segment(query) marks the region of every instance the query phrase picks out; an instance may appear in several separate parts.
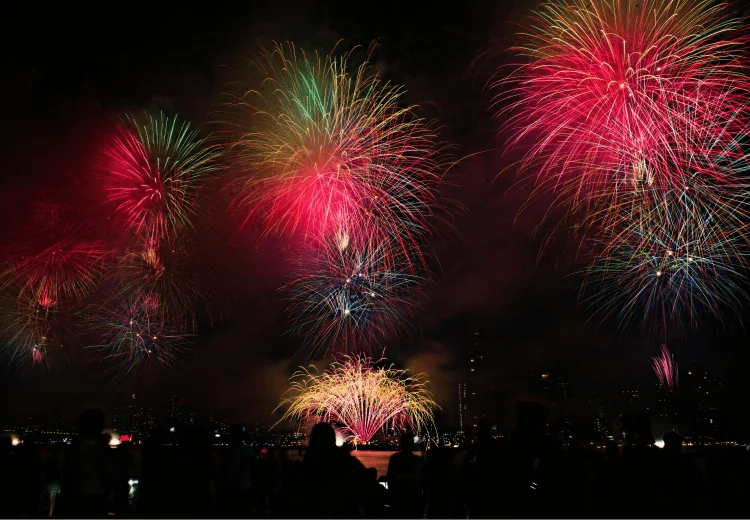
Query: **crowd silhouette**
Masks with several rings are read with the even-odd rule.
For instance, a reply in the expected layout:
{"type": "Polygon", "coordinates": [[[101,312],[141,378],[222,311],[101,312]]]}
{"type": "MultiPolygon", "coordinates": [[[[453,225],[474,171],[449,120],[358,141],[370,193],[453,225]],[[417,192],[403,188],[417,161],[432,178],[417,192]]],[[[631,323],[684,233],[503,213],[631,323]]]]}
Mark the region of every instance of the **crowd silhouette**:
{"type": "Polygon", "coordinates": [[[200,429],[187,430],[176,445],[165,429],[155,429],[140,449],[137,465],[134,447],[125,442],[113,449],[103,431],[105,417],[100,410],[88,410],[80,416],[79,432],[62,457],[42,455],[32,438],[14,447],[8,437],[0,437],[0,505],[4,517],[27,518],[175,518],[488,518],[511,517],[726,517],[741,515],[748,482],[747,450],[743,448],[715,453],[701,464],[683,452],[683,439],[675,432],[664,435],[664,448],[655,447],[648,415],[636,411],[622,417],[623,445],[610,441],[603,453],[584,448],[573,438],[566,445],[546,433],[546,409],[535,403],[519,403],[516,428],[508,438],[494,439],[487,421],[480,421],[476,442],[461,448],[431,446],[424,457],[415,452],[414,436],[408,432],[401,435],[399,451],[391,456],[385,476],[363,465],[351,452],[351,446],[337,447],[334,428],[325,422],[314,425],[303,457],[289,457],[290,450],[271,447],[254,448],[244,443],[244,428],[233,425],[223,446],[211,449],[208,433],[200,429]]]}

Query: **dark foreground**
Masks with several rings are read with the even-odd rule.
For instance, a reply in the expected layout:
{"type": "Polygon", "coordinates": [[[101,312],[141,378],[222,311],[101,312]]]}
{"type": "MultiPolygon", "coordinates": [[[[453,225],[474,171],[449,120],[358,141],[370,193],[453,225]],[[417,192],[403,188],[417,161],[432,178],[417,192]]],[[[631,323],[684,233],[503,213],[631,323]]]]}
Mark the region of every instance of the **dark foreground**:
{"type": "Polygon", "coordinates": [[[749,453],[743,448],[718,451],[697,459],[681,452],[681,439],[675,435],[665,436],[665,448],[652,447],[648,423],[637,417],[624,426],[628,441],[622,448],[612,442],[604,454],[587,451],[573,442],[564,450],[556,440],[535,429],[518,429],[509,440],[496,441],[483,434],[477,443],[461,449],[430,448],[424,458],[414,454],[411,435],[402,437],[402,451],[392,456],[385,475],[366,467],[345,448],[336,448],[334,431],[324,422],[315,427],[303,457],[287,450],[263,448],[258,452],[242,443],[239,434],[232,435],[228,445],[211,449],[204,431],[187,431],[179,446],[167,446],[157,432],[138,450],[126,443],[111,449],[96,417],[88,427],[84,418],[79,436],[59,455],[28,442],[13,447],[5,436],[0,457],[0,503],[3,517],[111,518],[228,517],[283,518],[468,518],[529,517],[731,517],[745,516],[746,492],[750,478],[749,453]]]}

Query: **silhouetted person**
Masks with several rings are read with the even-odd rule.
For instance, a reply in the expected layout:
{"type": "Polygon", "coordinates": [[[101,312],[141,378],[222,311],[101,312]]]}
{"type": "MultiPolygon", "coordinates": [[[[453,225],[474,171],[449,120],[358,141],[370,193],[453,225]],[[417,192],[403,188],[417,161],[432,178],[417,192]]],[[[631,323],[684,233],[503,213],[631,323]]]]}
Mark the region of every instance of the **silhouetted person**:
{"type": "Polygon", "coordinates": [[[252,496],[253,510],[261,517],[269,517],[275,492],[281,487],[282,468],[277,463],[274,456],[275,447],[263,447],[260,451],[257,459],[253,467],[252,486],[252,496]]]}
{"type": "Polygon", "coordinates": [[[171,442],[168,427],[158,426],[151,431],[141,450],[141,478],[139,484],[138,508],[141,515],[154,518],[170,516],[174,516],[173,507],[178,498],[179,474],[180,469],[177,464],[176,447],[164,445],[171,442]]]}
{"type": "Polygon", "coordinates": [[[625,441],[622,451],[622,469],[620,487],[620,500],[623,516],[641,517],[646,516],[660,516],[664,514],[663,501],[660,491],[659,480],[660,476],[659,457],[659,450],[653,446],[653,436],[651,432],[651,421],[647,414],[638,411],[625,414],[622,419],[622,428],[625,441]]]}
{"type": "Polygon", "coordinates": [[[424,464],[423,458],[413,453],[415,445],[413,433],[405,432],[400,435],[400,451],[390,456],[387,473],[387,478],[393,513],[397,518],[422,518],[424,511],[424,502],[422,494],[422,471],[424,464]]]}
{"type": "Polygon", "coordinates": [[[364,516],[363,499],[363,491],[365,476],[364,466],[355,458],[345,451],[336,446],[335,432],[329,423],[319,423],[314,426],[310,434],[309,445],[301,469],[301,489],[300,496],[302,509],[297,512],[297,516],[317,518],[360,518],[364,516]]]}
{"type": "Polygon", "coordinates": [[[613,440],[608,440],[606,444],[605,451],[605,455],[607,462],[611,463],[615,463],[619,462],[620,456],[620,449],[618,444],[613,440]]]}
{"type": "Polygon", "coordinates": [[[9,473],[12,479],[8,482],[9,488],[6,500],[3,504],[3,508],[8,516],[22,517],[37,516],[38,512],[39,499],[42,493],[43,481],[43,464],[38,452],[38,448],[33,439],[26,437],[21,444],[12,448],[8,466],[0,470],[9,473]]]}
{"type": "Polygon", "coordinates": [[[79,419],[79,434],[73,440],[68,450],[61,485],[61,499],[65,508],[65,516],[84,518],[102,518],[108,515],[111,469],[111,461],[107,435],[103,435],[104,415],[101,410],[93,409],[82,413],[79,419]]]}
{"type": "Polygon", "coordinates": [[[663,436],[664,447],[661,451],[661,489],[664,500],[664,514],[683,517],[700,516],[702,506],[703,480],[700,470],[696,467],[680,453],[682,449],[683,441],[682,437],[675,432],[669,432],[663,436]]]}
{"type": "Polygon", "coordinates": [[[46,493],[47,516],[53,517],[56,505],[56,499],[60,492],[61,472],[59,460],[53,456],[46,456],[44,463],[44,485],[46,493]]]}
{"type": "Polygon", "coordinates": [[[126,514],[129,509],[129,500],[130,486],[129,482],[134,475],[133,474],[135,468],[134,459],[132,453],[132,444],[129,442],[123,442],[114,450],[113,459],[113,469],[112,484],[113,502],[114,510],[118,516],[122,516],[126,514]]]}
{"type": "Polygon", "coordinates": [[[208,439],[208,434],[204,429],[196,428],[185,431],[182,439],[178,456],[179,480],[177,488],[178,499],[175,505],[178,516],[182,516],[194,518],[206,518],[212,516],[215,494],[215,466],[208,453],[209,444],[208,439]]]}
{"type": "Polygon", "coordinates": [[[15,511],[12,510],[14,497],[16,493],[15,486],[16,485],[13,473],[13,451],[12,440],[10,436],[0,436],[0,504],[4,504],[3,509],[5,514],[4,516],[11,517],[15,511]]]}
{"type": "Polygon", "coordinates": [[[387,490],[379,483],[376,468],[366,468],[363,493],[365,513],[367,518],[384,518],[386,515],[385,505],[387,502],[387,490]]]}
{"type": "Polygon", "coordinates": [[[238,424],[230,427],[228,445],[221,450],[222,468],[222,497],[224,513],[228,517],[238,518],[247,517],[251,512],[251,490],[253,465],[255,461],[255,453],[253,448],[244,444],[244,427],[238,424]]]}
{"type": "Polygon", "coordinates": [[[458,472],[453,462],[454,456],[453,451],[443,446],[439,445],[427,451],[425,466],[423,472],[423,484],[425,492],[425,518],[465,518],[462,497],[459,491],[458,472]]]}
{"type": "Polygon", "coordinates": [[[485,419],[481,419],[477,424],[477,442],[469,451],[465,462],[466,470],[463,481],[465,486],[464,493],[470,518],[486,518],[502,516],[499,512],[500,505],[498,499],[498,493],[505,495],[508,491],[503,489],[503,480],[515,480],[513,479],[504,479],[503,473],[509,470],[503,466],[509,461],[503,459],[503,446],[493,438],[489,422],[485,419]]]}

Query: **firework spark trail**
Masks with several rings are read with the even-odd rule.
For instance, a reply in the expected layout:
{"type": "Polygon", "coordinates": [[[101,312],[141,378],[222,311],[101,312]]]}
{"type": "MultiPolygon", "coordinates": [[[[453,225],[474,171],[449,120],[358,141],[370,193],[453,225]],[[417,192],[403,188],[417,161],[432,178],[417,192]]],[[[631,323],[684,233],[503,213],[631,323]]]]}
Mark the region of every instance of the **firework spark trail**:
{"type": "Polygon", "coordinates": [[[63,305],[80,303],[89,295],[101,278],[107,249],[104,242],[88,238],[89,228],[63,220],[58,214],[55,219],[46,223],[40,221],[34,232],[16,254],[12,254],[7,267],[0,275],[0,290],[14,292],[19,305],[28,306],[37,306],[47,309],[63,305]]]}
{"type": "Polygon", "coordinates": [[[246,222],[262,212],[267,232],[292,233],[299,231],[312,240],[327,240],[331,235],[346,234],[352,242],[366,243],[373,239],[388,240],[415,255],[419,250],[416,246],[429,231],[429,221],[436,207],[436,188],[445,165],[444,150],[430,124],[416,117],[412,107],[403,108],[398,104],[404,90],[382,82],[367,62],[351,73],[347,71],[349,55],[338,58],[305,55],[290,44],[265,52],[256,68],[264,78],[261,89],[242,92],[229,103],[227,116],[236,121],[237,136],[232,146],[240,176],[232,185],[239,192],[234,204],[248,212],[246,222]]]}
{"type": "Polygon", "coordinates": [[[198,192],[211,174],[219,169],[220,149],[176,117],[145,115],[141,117],[126,116],[103,153],[99,175],[106,194],[106,201],[122,224],[127,235],[133,238],[120,245],[111,280],[112,294],[102,307],[90,313],[91,327],[99,332],[101,344],[92,346],[105,360],[114,361],[121,372],[128,373],[137,367],[156,362],[172,364],[183,350],[195,327],[195,304],[204,292],[190,260],[191,238],[194,222],[199,217],[198,192]]]}
{"type": "Polygon", "coordinates": [[[430,434],[435,431],[433,412],[438,407],[425,386],[424,373],[409,377],[406,371],[394,369],[392,365],[379,369],[371,359],[363,357],[344,357],[341,362],[335,362],[323,373],[312,373],[304,368],[293,375],[289,396],[283,399],[280,406],[289,406],[281,420],[291,420],[305,422],[311,419],[324,420],[338,425],[346,435],[346,439],[358,443],[368,443],[377,432],[388,428],[405,429],[430,434]]]}
{"type": "MultiPolygon", "coordinates": [[[[536,168],[534,176],[551,189],[567,191],[566,198],[587,197],[593,191],[612,192],[611,180],[613,172],[620,172],[633,183],[646,183],[664,190],[683,186],[685,177],[692,176],[694,165],[674,159],[686,142],[675,141],[676,132],[704,132],[710,128],[714,143],[730,143],[748,126],[748,88],[744,54],[747,38],[739,21],[726,17],[726,4],[691,0],[680,2],[653,0],[613,2],[605,0],[568,0],[543,5],[529,30],[521,36],[528,42],[517,50],[531,61],[517,67],[514,73],[494,85],[504,90],[495,97],[501,114],[510,114],[505,126],[512,131],[511,145],[517,145],[531,135],[538,135],[521,164],[522,168],[536,168]]],[[[703,176],[715,176],[714,182],[728,182],[715,171],[702,171],[703,176]]]]}
{"type": "Polygon", "coordinates": [[[190,229],[197,212],[197,192],[202,182],[211,173],[219,168],[217,160],[219,149],[198,136],[198,131],[190,130],[189,124],[163,114],[156,117],[144,113],[144,117],[126,116],[108,145],[103,151],[99,175],[106,195],[106,202],[110,204],[127,232],[135,236],[149,240],[162,239],[170,243],[185,239],[184,231],[190,229]]]}
{"type": "Polygon", "coordinates": [[[163,312],[158,295],[142,295],[142,294],[112,301],[101,307],[93,314],[92,329],[99,334],[99,343],[88,347],[95,350],[105,362],[112,362],[114,370],[121,374],[128,374],[137,369],[148,368],[154,362],[172,366],[187,346],[193,334],[193,329],[187,325],[191,320],[181,320],[170,313],[163,312]]]}
{"type": "Polygon", "coordinates": [[[608,225],[587,241],[593,244],[593,261],[587,270],[582,291],[588,294],[587,301],[600,313],[617,315],[621,326],[640,320],[644,326],[681,324],[686,317],[693,326],[702,310],[721,320],[723,310],[730,309],[739,317],[746,298],[742,285],[747,254],[748,221],[742,213],[735,212],[735,203],[702,192],[686,190],[681,192],[669,192],[661,196],[652,195],[647,205],[642,197],[635,197],[630,202],[622,201],[617,207],[607,210],[608,225]]]}
{"type": "Polygon", "coordinates": [[[728,4],[693,0],[674,2],[663,0],[565,0],[543,4],[529,29],[521,36],[526,43],[516,50],[529,60],[494,85],[504,89],[495,98],[512,146],[532,142],[519,165],[534,185],[528,205],[543,192],[553,192],[553,200],[543,220],[558,214],[547,242],[571,221],[583,236],[582,252],[591,258],[582,289],[598,313],[617,315],[621,326],[640,320],[647,327],[681,322],[685,315],[693,325],[702,309],[720,320],[724,307],[738,314],[744,302],[743,279],[748,247],[748,158],[746,137],[750,128],[750,82],[746,79],[748,34],[739,20],[730,18],[728,4]]]}
{"type": "Polygon", "coordinates": [[[112,277],[110,281],[111,293],[105,302],[88,311],[88,321],[91,330],[96,332],[98,343],[89,346],[98,357],[114,371],[122,375],[133,373],[137,370],[150,368],[154,363],[173,365],[187,349],[196,328],[195,306],[204,293],[200,280],[188,260],[187,253],[180,244],[167,245],[165,241],[145,239],[134,244],[132,250],[124,254],[112,271],[112,277]]]}
{"type": "Polygon", "coordinates": [[[121,258],[114,272],[114,290],[121,299],[157,296],[163,313],[178,316],[184,316],[192,313],[196,304],[206,292],[195,270],[190,253],[183,244],[168,245],[163,241],[144,241],[121,258]]]}
{"type": "Polygon", "coordinates": [[[24,243],[20,246],[10,248],[5,268],[0,274],[0,335],[3,341],[2,349],[12,363],[30,362],[50,366],[52,358],[56,360],[61,352],[61,338],[70,326],[79,306],[90,296],[102,279],[105,269],[105,260],[108,253],[104,242],[91,238],[92,229],[73,220],[62,206],[51,204],[38,204],[36,213],[24,235],[24,243]]]}
{"type": "Polygon", "coordinates": [[[54,317],[51,312],[45,309],[30,309],[17,306],[15,302],[4,302],[2,313],[0,317],[0,335],[5,341],[3,352],[12,364],[24,365],[29,363],[36,364],[44,364],[49,367],[56,362],[61,352],[62,347],[54,326],[54,317]]]}
{"type": "Polygon", "coordinates": [[[661,356],[651,358],[651,364],[659,382],[666,391],[674,392],[678,385],[678,366],[674,359],[673,355],[669,351],[665,345],[661,345],[661,356]]]}
{"type": "Polygon", "coordinates": [[[341,247],[345,242],[331,241],[316,248],[305,248],[293,265],[291,278],[281,290],[286,293],[289,313],[294,321],[293,331],[303,335],[305,344],[314,350],[346,354],[357,349],[367,351],[372,347],[396,336],[407,328],[407,319],[420,304],[419,282],[423,281],[408,268],[408,260],[392,255],[399,249],[386,244],[372,242],[364,245],[351,244],[341,247]]]}

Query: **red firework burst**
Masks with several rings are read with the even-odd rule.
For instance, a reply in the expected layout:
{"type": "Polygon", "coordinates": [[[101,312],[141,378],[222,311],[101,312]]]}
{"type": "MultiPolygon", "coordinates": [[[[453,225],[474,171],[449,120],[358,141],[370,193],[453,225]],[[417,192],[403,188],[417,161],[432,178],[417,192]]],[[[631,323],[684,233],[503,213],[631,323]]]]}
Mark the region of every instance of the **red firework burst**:
{"type": "Polygon", "coordinates": [[[316,241],[326,241],[335,236],[346,236],[349,242],[365,245],[372,239],[403,244],[403,250],[413,252],[429,229],[436,205],[436,189],[445,169],[444,148],[431,124],[417,117],[411,107],[405,108],[400,103],[403,91],[382,81],[367,62],[349,73],[348,57],[313,57],[297,51],[293,45],[279,46],[266,54],[257,67],[265,77],[261,89],[239,93],[232,100],[228,117],[236,122],[237,129],[233,146],[239,176],[232,185],[236,191],[235,205],[248,212],[248,220],[262,214],[268,232],[290,233],[299,232],[316,241]]]}
{"type": "MultiPolygon", "coordinates": [[[[518,67],[513,75],[495,84],[505,90],[496,97],[501,113],[512,113],[507,123],[514,133],[510,143],[517,144],[531,134],[538,136],[525,157],[523,166],[538,166],[538,176],[558,189],[565,189],[577,196],[605,190],[613,194],[618,185],[643,183],[664,189],[681,187],[700,165],[689,159],[703,152],[683,136],[687,134],[704,135],[709,131],[713,148],[728,148],[715,143],[732,143],[748,123],[748,83],[743,52],[748,40],[739,21],[728,18],[725,4],[694,0],[673,3],[666,0],[626,0],[620,3],[601,0],[569,0],[544,4],[523,36],[527,43],[518,49],[531,61],[518,67]]],[[[712,182],[726,182],[721,169],[699,172],[712,182]]]]}
{"type": "Polygon", "coordinates": [[[111,141],[104,150],[100,172],[106,199],[127,231],[138,236],[152,238],[163,238],[171,242],[177,239],[180,232],[190,227],[196,211],[196,195],[201,180],[210,172],[218,168],[215,159],[218,154],[217,149],[198,137],[197,132],[191,130],[188,124],[162,114],[158,117],[144,116],[142,120],[127,116],[117,129],[111,141]]]}
{"type": "Polygon", "coordinates": [[[80,303],[93,289],[99,281],[102,271],[104,258],[107,253],[106,247],[103,241],[90,238],[91,230],[87,227],[68,220],[61,208],[42,207],[35,220],[34,232],[28,235],[24,244],[11,253],[8,266],[2,275],[3,289],[12,293],[21,307],[37,307],[48,310],[66,303],[80,303]]]}

